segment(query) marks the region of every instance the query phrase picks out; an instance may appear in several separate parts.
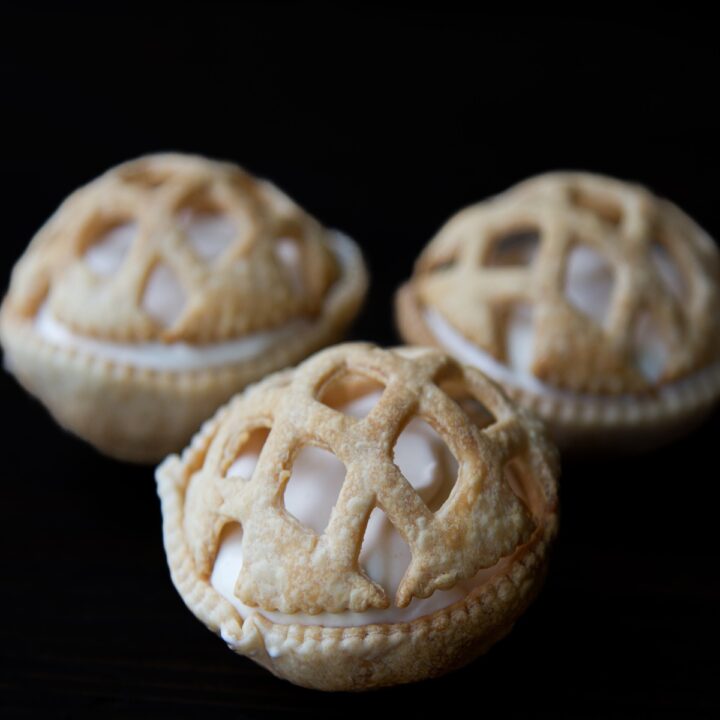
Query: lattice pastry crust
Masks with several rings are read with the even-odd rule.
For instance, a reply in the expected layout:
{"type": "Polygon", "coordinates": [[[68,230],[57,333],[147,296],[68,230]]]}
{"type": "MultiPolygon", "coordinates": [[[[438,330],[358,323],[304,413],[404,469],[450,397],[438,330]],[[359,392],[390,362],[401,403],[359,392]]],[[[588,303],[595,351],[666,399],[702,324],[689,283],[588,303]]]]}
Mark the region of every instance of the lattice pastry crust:
{"type": "Polygon", "coordinates": [[[171,456],[157,469],[158,489],[163,508],[165,545],[173,581],[193,613],[234,648],[295,683],[322,689],[358,689],[414,680],[444,672],[473,658],[506,633],[540,587],[548,548],[557,524],[557,457],[539,422],[517,407],[479,371],[458,364],[441,352],[410,347],[387,351],[365,344],[348,344],[322,351],[294,369],[273,375],[239,395],[207,422],[181,457],[171,456]],[[393,447],[404,426],[417,414],[437,429],[459,462],[458,479],[446,502],[432,513],[393,462],[393,447]],[[320,535],[299,523],[283,506],[283,495],[297,451],[309,444],[329,450],[345,464],[346,478],[324,534],[320,535]],[[334,628],[293,623],[293,613],[337,613],[407,605],[413,597],[423,598],[475,575],[482,568],[493,568],[492,576],[460,602],[411,622],[334,628]],[[412,559],[394,599],[366,575],[358,559],[369,514],[374,506],[380,507],[410,547],[412,559]],[[235,588],[236,598],[256,610],[244,618],[209,583],[223,528],[236,521],[243,529],[243,560],[235,588]],[[346,399],[363,392],[363,377],[384,385],[383,396],[365,419],[351,417],[332,407],[325,388],[346,399]],[[257,428],[270,428],[251,479],[224,476],[257,428]],[[473,423],[457,401],[470,397],[487,408],[495,422],[482,429],[473,423]],[[287,613],[288,624],[269,621],[262,611],[287,613]],[[520,487],[511,487],[507,470],[511,464],[521,476],[520,487]]]}
{"type": "Polygon", "coordinates": [[[532,379],[526,384],[505,382],[506,389],[550,421],[611,426],[626,416],[630,424],[665,422],[678,412],[684,422],[700,408],[704,412],[720,392],[720,259],[716,245],[695,222],[669,201],[660,199],[642,187],[606,177],[578,172],[555,172],[532,178],[489,200],[468,207],[449,220],[418,258],[412,279],[398,290],[395,313],[401,334],[407,342],[443,346],[429,326],[424,311],[431,308],[471,343],[502,365],[508,362],[508,323],[512,308],[522,304],[532,312],[532,358],[528,368],[533,379],[558,392],[542,397],[532,379]],[[612,291],[605,319],[593,318],[570,301],[566,286],[571,254],[579,247],[598,255],[612,272],[612,291]],[[663,368],[650,378],[639,368],[641,323],[649,320],[663,345],[663,368]],[[511,252],[498,261],[504,242],[525,234],[535,238],[536,244],[532,258],[513,257],[511,252]],[[641,396],[644,407],[634,409],[607,402],[593,405],[592,399],[608,400],[641,396]]]}
{"type": "Polygon", "coordinates": [[[11,284],[0,311],[0,332],[8,364],[28,390],[39,397],[61,424],[113,456],[137,461],[155,461],[184,445],[199,424],[236,391],[271,372],[294,363],[323,346],[337,340],[358,311],[366,291],[367,277],[362,257],[352,241],[325,229],[270,183],[254,178],[235,165],[176,153],[147,156],[118,166],[71,195],[38,233],[13,270],[11,284]],[[98,355],[86,347],[65,347],[35,331],[36,318],[46,313],[81,340],[110,347],[170,347],[176,343],[201,350],[283,329],[294,322],[302,325],[260,353],[206,367],[172,368],[139,366],[118,356],[98,355]],[[148,310],[143,299],[154,271],[161,266],[170,272],[183,289],[182,309],[168,325],[148,310]],[[228,218],[234,234],[215,258],[202,257],[190,242],[185,220],[191,215],[228,218]],[[87,252],[111,230],[124,222],[137,228],[118,268],[111,275],[98,274],[87,261],[87,252]],[[280,243],[294,247],[294,267],[290,269],[278,249],[280,243]]]}
{"type": "Polygon", "coordinates": [[[67,326],[84,335],[122,342],[151,341],[206,343],[240,337],[255,330],[272,328],[300,315],[313,315],[320,312],[327,289],[338,276],[338,266],[327,244],[326,230],[270,183],[253,178],[236,165],[190,156],[170,154],[148,156],[120,165],[72,194],[38,233],[14,269],[8,301],[12,310],[23,317],[35,314],[41,302],[47,300],[52,314],[67,326]],[[236,235],[219,257],[207,263],[193,251],[182,223],[182,212],[220,213],[232,220],[236,235]],[[161,263],[176,275],[187,297],[183,311],[170,327],[164,327],[143,308],[141,300],[152,270],[161,263]],[[110,277],[99,277],[82,258],[89,247],[109,229],[129,220],[137,224],[137,233],[118,272],[110,277]],[[275,249],[279,239],[296,241],[303,287],[297,294],[275,249]]]}

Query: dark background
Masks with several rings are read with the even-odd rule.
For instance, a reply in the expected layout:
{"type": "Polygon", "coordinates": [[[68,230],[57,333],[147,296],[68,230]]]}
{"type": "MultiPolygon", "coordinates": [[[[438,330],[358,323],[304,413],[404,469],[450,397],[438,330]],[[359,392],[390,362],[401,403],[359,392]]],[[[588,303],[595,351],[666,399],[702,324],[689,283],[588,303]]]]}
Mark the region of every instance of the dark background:
{"type": "MultiPolygon", "coordinates": [[[[533,173],[555,168],[591,169],[646,183],[687,210],[715,237],[720,237],[718,83],[720,55],[714,22],[649,9],[635,20],[611,8],[592,16],[448,14],[372,10],[350,3],[342,14],[331,6],[212,7],[201,14],[169,9],[161,15],[5,11],[0,20],[0,124],[3,239],[0,245],[0,280],[5,288],[11,267],[33,234],[68,193],[119,161],[156,150],[186,150],[235,161],[276,183],[326,224],[343,229],[362,245],[372,271],[372,291],[351,336],[394,344],[390,301],[395,287],[409,275],[413,258],[448,215],[533,173]]],[[[186,610],[170,581],[161,544],[160,517],[151,470],[112,462],[61,431],[7,374],[0,376],[3,470],[0,485],[0,713],[4,717],[240,717],[282,713],[347,715],[391,710],[411,718],[421,712],[497,715],[648,716],[718,715],[720,708],[717,446],[719,414],[691,437],[648,456],[564,464],[562,528],[545,591],[507,639],[468,668],[436,681],[356,696],[322,694],[293,687],[231,652],[186,610]]]]}

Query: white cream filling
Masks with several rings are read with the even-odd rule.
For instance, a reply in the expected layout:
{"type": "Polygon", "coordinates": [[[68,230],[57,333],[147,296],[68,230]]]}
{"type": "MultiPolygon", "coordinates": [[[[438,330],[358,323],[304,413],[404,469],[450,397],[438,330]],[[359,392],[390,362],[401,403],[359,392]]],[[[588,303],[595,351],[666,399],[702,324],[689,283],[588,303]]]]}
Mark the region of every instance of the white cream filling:
{"type": "Polygon", "coordinates": [[[35,317],[35,330],[45,340],[55,345],[114,362],[141,368],[172,371],[185,371],[224,366],[256,357],[273,346],[288,339],[295,333],[304,331],[310,323],[304,320],[295,320],[279,328],[247,335],[239,339],[198,346],[187,343],[179,342],[165,344],[160,342],[126,343],[97,340],[76,334],[54,318],[45,304],[35,317]]]}
{"type": "MultiPolygon", "coordinates": [[[[287,341],[298,333],[307,332],[314,323],[304,319],[293,320],[280,327],[247,335],[237,339],[202,345],[181,342],[169,343],[156,342],[126,343],[93,339],[74,332],[54,317],[45,303],[36,314],[33,327],[40,337],[57,346],[111,361],[142,368],[171,371],[188,371],[229,365],[257,357],[270,348],[287,341]]],[[[152,298],[153,307],[160,317],[170,321],[177,311],[177,304],[182,301],[177,292],[173,280],[160,276],[148,290],[152,298]]],[[[330,235],[330,243],[343,272],[347,271],[358,253],[351,239],[334,230],[330,235]]],[[[110,244],[110,252],[98,262],[105,262],[106,267],[112,267],[111,253],[122,253],[121,246],[128,241],[122,238],[131,231],[125,226],[119,226],[120,239],[115,238],[110,244]]],[[[335,290],[331,288],[326,302],[330,302],[335,290]]]]}
{"type": "MultiPolygon", "coordinates": [[[[313,615],[300,613],[288,614],[249,607],[234,596],[234,587],[243,562],[242,545],[242,528],[235,524],[223,535],[211,576],[211,585],[233,605],[244,618],[256,612],[277,624],[321,625],[328,627],[343,627],[382,623],[406,622],[449,606],[462,599],[496,572],[497,568],[483,569],[470,579],[461,582],[449,590],[437,590],[427,599],[413,599],[406,608],[373,609],[363,612],[322,613],[313,615]]],[[[296,458],[284,497],[286,509],[302,523],[321,533],[326,525],[344,480],[344,467],[336,457],[316,448],[308,448],[296,458]]],[[[457,463],[442,439],[423,421],[413,418],[398,439],[395,449],[395,462],[426,503],[432,507],[434,499],[442,498],[457,475],[457,463]]],[[[364,536],[359,562],[370,578],[383,587],[392,601],[411,559],[409,547],[382,511],[376,507],[371,514],[364,536]]],[[[257,461],[259,448],[250,446],[228,471],[228,476],[250,477],[257,461]]],[[[341,409],[343,413],[363,418],[380,397],[381,392],[374,392],[351,402],[341,409]]]]}
{"type": "Polygon", "coordinates": [[[581,245],[573,248],[569,255],[565,283],[565,293],[571,304],[590,317],[600,326],[604,325],[610,305],[613,288],[613,271],[611,265],[597,252],[591,248],[581,245]]]}
{"type": "Polygon", "coordinates": [[[142,299],[142,307],[161,327],[170,327],[176,322],[183,310],[185,303],[185,293],[173,271],[166,264],[158,264],[152,271],[148,279],[142,299]]]}
{"type": "Polygon", "coordinates": [[[89,246],[84,255],[84,262],[98,275],[105,277],[112,275],[118,270],[130,249],[137,233],[137,224],[133,222],[126,222],[111,228],[104,234],[100,241],[89,246]]]}
{"type": "Polygon", "coordinates": [[[183,229],[188,240],[195,253],[206,262],[211,262],[221,255],[235,238],[237,233],[237,229],[234,222],[223,213],[210,213],[196,212],[191,209],[185,208],[178,215],[178,224],[183,229]]]}
{"type": "MultiPolygon", "coordinates": [[[[437,311],[426,307],[423,311],[424,322],[439,342],[449,353],[462,362],[474,366],[499,383],[511,387],[519,388],[540,396],[561,401],[578,401],[584,404],[590,404],[599,409],[617,407],[618,403],[636,406],[645,402],[654,403],[654,399],[635,395],[603,396],[572,392],[546,384],[528,372],[523,372],[500,362],[474,344],[452,326],[437,311]]],[[[716,382],[712,379],[720,372],[720,364],[717,363],[686,378],[657,387],[657,395],[660,401],[671,403],[676,401],[680,393],[692,387],[701,387],[704,382],[716,382]]],[[[654,374],[658,376],[661,371],[662,355],[666,351],[663,342],[651,346],[647,337],[642,341],[647,343],[647,351],[641,359],[641,369],[650,377],[654,374]]],[[[653,333],[652,328],[641,328],[641,333],[653,333]]],[[[522,330],[517,333],[525,341],[522,330]]]]}

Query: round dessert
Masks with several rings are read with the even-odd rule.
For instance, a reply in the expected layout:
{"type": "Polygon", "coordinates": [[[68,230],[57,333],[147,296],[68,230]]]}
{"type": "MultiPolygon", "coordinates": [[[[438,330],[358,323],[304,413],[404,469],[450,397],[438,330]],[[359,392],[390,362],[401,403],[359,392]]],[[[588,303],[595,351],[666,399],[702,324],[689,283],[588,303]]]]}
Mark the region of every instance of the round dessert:
{"type": "Polygon", "coordinates": [[[545,438],[542,423],[514,404],[478,370],[461,365],[437,350],[418,348],[383,350],[368,344],[345,344],[319,352],[293,370],[282,371],[245,390],[208,421],[181,456],[171,456],[157,469],[158,491],[162,502],[165,547],[174,584],[192,612],[233,649],[296,684],[323,690],[360,690],[437,676],[470,661],[507,633],[538,592],[545,574],[549,547],[557,528],[557,453],[545,438]]]}
{"type": "Polygon", "coordinates": [[[288,365],[337,340],[358,311],[367,287],[366,271],[358,247],[342,233],[325,229],[270,183],[252,177],[235,165],[178,154],[151,155],[120,165],[71,195],[37,234],[13,270],[10,288],[0,309],[0,333],[7,366],[30,392],[44,403],[59,423],[113,457],[135,461],[155,461],[182,447],[204,419],[242,387],[288,365]]]}
{"type": "Polygon", "coordinates": [[[417,260],[413,276],[396,294],[396,316],[401,335],[407,342],[440,347],[464,362],[477,366],[501,384],[512,397],[536,412],[548,423],[562,449],[647,449],[688,430],[709,411],[720,395],[720,256],[714,242],[697,224],[673,204],[636,185],[586,173],[550,173],[522,182],[501,195],[458,212],[439,232],[417,260]]]}

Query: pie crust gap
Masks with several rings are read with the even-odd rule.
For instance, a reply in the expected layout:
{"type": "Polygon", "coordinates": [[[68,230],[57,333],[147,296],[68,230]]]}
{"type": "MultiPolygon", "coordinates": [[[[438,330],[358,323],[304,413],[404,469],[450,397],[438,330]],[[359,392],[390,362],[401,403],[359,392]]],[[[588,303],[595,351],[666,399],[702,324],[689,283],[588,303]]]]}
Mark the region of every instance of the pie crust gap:
{"type": "Polygon", "coordinates": [[[444,673],[472,660],[509,632],[540,589],[557,525],[557,454],[540,421],[508,399],[501,389],[475,368],[463,366],[443,352],[425,347],[383,350],[369,344],[346,344],[323,350],[291,370],[282,371],[243,391],[206,423],[181,456],[170,455],[156,471],[162,507],[165,547],[173,583],[192,612],[232,648],[293,683],[322,690],[357,690],[414,681],[444,673]]]}
{"type": "Polygon", "coordinates": [[[396,318],[401,336],[408,343],[440,347],[491,376],[516,400],[533,409],[549,426],[562,450],[640,450],[656,446],[690,430],[711,410],[720,396],[720,258],[715,241],[675,205],[640,186],[607,177],[581,172],[554,172],[532,178],[495,197],[462,210],[446,223],[419,256],[411,279],[397,291],[396,318]]]}
{"type": "Polygon", "coordinates": [[[59,423],[109,455],[125,460],[154,462],[184,446],[202,421],[238,390],[338,340],[360,309],[367,287],[367,272],[358,246],[342,233],[324,228],[271,183],[253,177],[234,164],[181,154],[156,154],[119,165],[71,195],[39,231],[14,268],[9,289],[0,309],[0,334],[7,368],[44,404],[59,423]]]}

